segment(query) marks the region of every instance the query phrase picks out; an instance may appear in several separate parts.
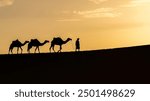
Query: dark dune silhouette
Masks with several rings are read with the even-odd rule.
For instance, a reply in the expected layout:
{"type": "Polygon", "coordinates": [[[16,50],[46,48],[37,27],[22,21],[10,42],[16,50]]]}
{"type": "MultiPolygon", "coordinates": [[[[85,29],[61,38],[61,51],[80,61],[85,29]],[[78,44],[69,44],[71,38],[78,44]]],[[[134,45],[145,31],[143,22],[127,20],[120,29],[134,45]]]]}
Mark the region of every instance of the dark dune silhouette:
{"type": "Polygon", "coordinates": [[[125,48],[111,49],[105,50],[101,50],[77,52],[72,52],[52,53],[30,54],[7,55],[0,55],[0,69],[1,67],[0,74],[0,83],[41,83],[53,83],[51,84],[59,83],[63,83],[68,84],[73,83],[77,84],[78,83],[88,83],[92,84],[94,83],[107,84],[105,83],[114,84],[128,84],[139,83],[141,84],[150,83],[149,79],[150,57],[150,45],[145,45],[147,46],[142,46],[125,48]]]}
{"type": "Polygon", "coordinates": [[[56,46],[54,45],[59,45],[60,46],[60,50],[59,48],[58,52],[61,52],[62,48],[62,45],[65,44],[71,40],[73,39],[69,38],[68,38],[64,41],[59,37],[55,37],[57,38],[53,38],[52,42],[51,40],[51,45],[49,49],[51,53],[51,47],[55,53],[54,47],[56,46]]]}

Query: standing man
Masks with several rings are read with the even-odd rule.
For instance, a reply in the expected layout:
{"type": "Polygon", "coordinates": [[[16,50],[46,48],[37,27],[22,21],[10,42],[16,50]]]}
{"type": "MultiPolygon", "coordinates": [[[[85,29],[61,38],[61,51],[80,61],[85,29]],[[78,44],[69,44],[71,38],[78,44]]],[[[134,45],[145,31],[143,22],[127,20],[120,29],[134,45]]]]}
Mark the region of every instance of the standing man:
{"type": "Polygon", "coordinates": [[[78,37],[75,44],[76,46],[76,51],[75,49],[76,53],[78,51],[80,51],[80,42],[78,37]]]}

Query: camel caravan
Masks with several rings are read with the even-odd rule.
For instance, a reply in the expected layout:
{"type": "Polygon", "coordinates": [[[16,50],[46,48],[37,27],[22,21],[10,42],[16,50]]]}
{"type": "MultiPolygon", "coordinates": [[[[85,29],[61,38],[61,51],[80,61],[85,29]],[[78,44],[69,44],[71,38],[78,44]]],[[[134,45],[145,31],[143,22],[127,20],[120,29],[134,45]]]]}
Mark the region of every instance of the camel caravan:
{"type": "MultiPolygon", "coordinates": [[[[45,45],[46,43],[50,43],[48,42],[50,41],[46,40],[45,41],[41,43],[38,39],[31,39],[30,41],[26,41],[23,43],[21,43],[18,39],[13,41],[12,42],[10,45],[8,54],[13,54],[13,49],[16,48],[17,48],[17,55],[19,52],[19,48],[21,51],[21,55],[23,51],[22,47],[26,45],[27,44],[28,44],[27,48],[27,52],[30,53],[30,49],[34,47],[35,47],[35,49],[34,53],[36,53],[37,49],[40,54],[40,48],[38,47],[45,45]]],[[[49,50],[51,53],[51,48],[55,53],[55,48],[54,50],[55,45],[58,45],[60,47],[58,51],[59,52],[61,52],[62,48],[62,44],[63,45],[72,40],[71,38],[67,38],[65,41],[63,40],[59,37],[55,37],[51,42],[51,44],[49,50]]]]}

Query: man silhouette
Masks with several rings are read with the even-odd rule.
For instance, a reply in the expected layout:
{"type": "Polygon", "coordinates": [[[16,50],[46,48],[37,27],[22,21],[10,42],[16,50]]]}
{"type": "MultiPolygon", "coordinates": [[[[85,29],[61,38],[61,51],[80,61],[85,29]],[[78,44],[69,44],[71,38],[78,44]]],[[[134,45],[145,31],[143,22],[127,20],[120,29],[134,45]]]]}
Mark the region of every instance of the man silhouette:
{"type": "Polygon", "coordinates": [[[76,46],[76,50],[74,51],[80,51],[80,42],[78,37],[75,44],[76,46]]]}

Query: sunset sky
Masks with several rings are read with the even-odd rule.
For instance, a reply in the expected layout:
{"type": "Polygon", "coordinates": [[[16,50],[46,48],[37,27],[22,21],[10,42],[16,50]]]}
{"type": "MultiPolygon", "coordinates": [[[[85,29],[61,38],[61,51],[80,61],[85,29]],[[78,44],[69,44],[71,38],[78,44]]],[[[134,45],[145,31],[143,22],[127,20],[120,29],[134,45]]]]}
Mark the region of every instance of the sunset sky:
{"type": "MultiPolygon", "coordinates": [[[[0,54],[7,54],[10,43],[14,40],[18,39],[22,42],[32,39],[37,38],[42,42],[45,40],[52,40],[53,38],[58,36],[65,40],[68,36],[74,40],[63,46],[63,51],[74,51],[74,45],[75,41],[79,36],[81,43],[81,50],[91,50],[111,48],[124,47],[150,44],[150,0],[0,0],[0,54]]],[[[40,48],[42,52],[49,52],[50,43],[40,48]]],[[[27,45],[23,47],[25,54],[27,45]]]]}

